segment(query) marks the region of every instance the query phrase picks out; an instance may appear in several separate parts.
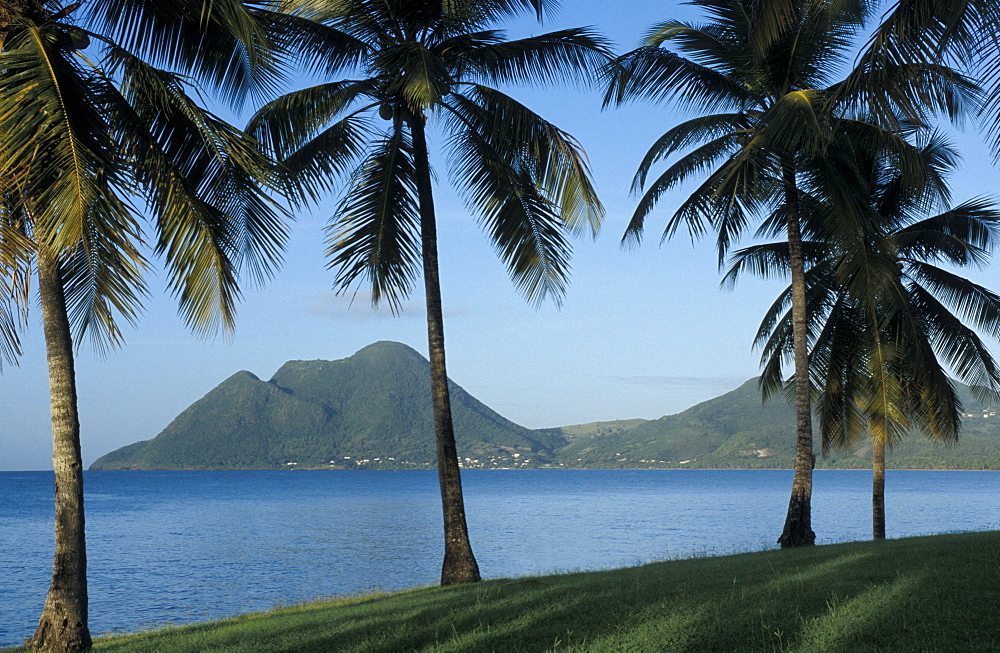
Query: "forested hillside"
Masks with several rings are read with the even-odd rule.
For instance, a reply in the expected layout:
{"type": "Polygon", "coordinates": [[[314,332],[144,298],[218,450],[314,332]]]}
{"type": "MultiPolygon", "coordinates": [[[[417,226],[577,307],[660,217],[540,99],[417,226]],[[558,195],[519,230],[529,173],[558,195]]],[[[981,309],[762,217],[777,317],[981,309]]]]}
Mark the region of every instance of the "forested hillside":
{"type": "MultiPolygon", "coordinates": [[[[237,372],[183,412],[155,438],[120,448],[95,461],[91,469],[238,469],[364,467],[426,468],[433,464],[435,457],[427,362],[419,353],[400,343],[378,342],[341,361],[288,361],[266,383],[247,371],[237,372]]],[[[469,465],[520,466],[552,462],[553,452],[566,442],[554,434],[528,430],[503,418],[453,383],[451,387],[454,418],[459,448],[469,465]]]]}
{"type": "MultiPolygon", "coordinates": [[[[432,468],[435,460],[427,362],[419,353],[400,343],[377,342],[340,361],[288,361],[266,383],[248,371],[237,372],[187,409],[156,437],[124,447],[97,459],[91,469],[145,469],[432,468]]],[[[599,422],[532,431],[505,419],[452,382],[452,402],[460,455],[465,468],[606,467],[789,468],[793,459],[793,412],[782,396],[763,404],[754,379],[734,390],[676,414],[649,421],[640,419],[599,422]]],[[[890,468],[1000,469],[1000,419],[994,406],[980,404],[963,388],[966,416],[960,443],[946,447],[915,434],[901,441],[886,457],[890,468]]],[[[870,465],[870,447],[863,441],[852,451],[833,451],[818,457],[817,467],[858,468],[870,465]]]]}

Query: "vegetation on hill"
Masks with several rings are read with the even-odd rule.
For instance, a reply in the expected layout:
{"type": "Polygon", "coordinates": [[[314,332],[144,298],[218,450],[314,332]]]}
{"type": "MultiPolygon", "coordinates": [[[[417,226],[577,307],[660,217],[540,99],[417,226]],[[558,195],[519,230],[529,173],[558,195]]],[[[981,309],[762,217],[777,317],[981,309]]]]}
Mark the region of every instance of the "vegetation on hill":
{"type": "Polygon", "coordinates": [[[601,421],[539,430],[543,432],[547,432],[561,437],[568,442],[584,439],[593,439],[616,434],[634,428],[648,420],[636,418],[623,420],[601,421]]]}
{"type": "MultiPolygon", "coordinates": [[[[377,342],[340,361],[289,361],[266,383],[247,371],[233,375],[183,412],[154,439],[126,446],[96,460],[91,469],[226,469],[283,468],[430,467],[434,460],[434,444],[427,360],[401,343],[377,342]]],[[[452,406],[460,451],[469,465],[514,466],[552,461],[553,451],[564,443],[557,435],[529,430],[508,421],[452,383],[452,406]]]]}
{"type": "MultiPolygon", "coordinates": [[[[791,468],[794,461],[794,411],[781,396],[762,404],[756,380],[749,380],[735,390],[676,414],[645,422],[631,429],[602,438],[573,441],[558,451],[558,460],[572,466],[734,468],[791,468]]],[[[1000,418],[995,407],[978,403],[965,386],[959,388],[965,410],[960,441],[955,445],[944,445],[919,437],[905,438],[887,454],[887,467],[892,468],[939,469],[1000,469],[1000,418]]],[[[832,451],[824,456],[817,451],[817,468],[868,468],[871,464],[869,443],[863,443],[853,451],[832,451]]]]}
{"type": "MultiPolygon", "coordinates": [[[[247,371],[236,373],[178,416],[159,436],[115,450],[96,461],[91,469],[428,468],[434,464],[433,426],[428,400],[427,362],[419,353],[400,343],[379,342],[339,361],[289,361],[266,383],[247,371]]],[[[793,411],[780,396],[762,405],[755,379],[736,389],[677,414],[653,420],[619,420],[531,431],[508,421],[452,383],[453,405],[460,452],[465,467],[507,468],[562,467],[605,467],[790,468],[794,460],[793,411]]],[[[886,458],[889,468],[1000,469],[1000,418],[995,407],[981,405],[963,388],[964,416],[960,443],[948,447],[916,436],[901,441],[886,458]]],[[[870,466],[870,450],[865,443],[854,451],[834,451],[817,459],[820,468],[865,468],[870,466]]]]}
{"type": "Polygon", "coordinates": [[[781,467],[790,467],[794,453],[793,442],[794,413],[787,403],[778,401],[762,405],[755,381],[750,380],[737,389],[712,400],[704,402],[680,413],[645,422],[631,429],[599,439],[576,440],[560,450],[560,460],[573,461],[585,466],[601,462],[625,467],[638,466],[728,466],[737,461],[744,466],[759,466],[756,462],[780,455],[781,467]]]}
{"type": "Polygon", "coordinates": [[[994,616],[1000,607],[993,577],[982,570],[994,568],[1000,555],[1000,533],[985,532],[824,546],[662,562],[618,570],[487,581],[481,584],[420,590],[288,607],[222,621],[123,636],[99,638],[95,643],[95,651],[141,653],[295,651],[299,652],[480,651],[980,651],[1000,648],[994,616]]]}

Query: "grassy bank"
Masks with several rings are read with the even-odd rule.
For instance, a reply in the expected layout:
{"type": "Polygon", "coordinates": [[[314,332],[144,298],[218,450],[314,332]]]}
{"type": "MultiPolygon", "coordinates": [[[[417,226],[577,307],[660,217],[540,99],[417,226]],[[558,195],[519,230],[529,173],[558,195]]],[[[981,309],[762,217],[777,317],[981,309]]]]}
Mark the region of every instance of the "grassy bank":
{"type": "Polygon", "coordinates": [[[658,563],[619,570],[493,581],[470,586],[420,589],[401,593],[298,606],[187,627],[98,639],[95,650],[134,653],[206,652],[453,651],[863,651],[1000,651],[1000,533],[989,532],[822,546],[806,550],[776,551],[658,563]]]}

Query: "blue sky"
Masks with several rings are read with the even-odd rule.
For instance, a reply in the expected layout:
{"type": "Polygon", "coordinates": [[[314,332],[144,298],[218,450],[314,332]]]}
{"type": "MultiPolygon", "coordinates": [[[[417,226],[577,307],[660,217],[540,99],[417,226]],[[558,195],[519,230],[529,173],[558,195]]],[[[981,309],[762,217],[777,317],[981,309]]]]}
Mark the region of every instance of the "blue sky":
{"type": "MultiPolygon", "coordinates": [[[[511,93],[578,139],[590,155],[595,181],[608,213],[600,237],[576,239],[571,283],[561,309],[549,303],[535,309],[518,295],[480,228],[449,189],[442,161],[436,189],[449,376],[472,394],[509,419],[530,428],[637,417],[657,418],[726,392],[757,373],[758,356],[750,346],[759,320],[782,284],[746,279],[733,291],[721,291],[712,242],[693,243],[683,234],[659,247],[659,235],[670,211],[682,198],[682,192],[667,198],[647,223],[647,236],[640,248],[622,249],[618,243],[635,203],[628,190],[637,162],[653,140],[683,116],[668,109],[641,104],[603,112],[597,90],[560,89],[511,93]]],[[[246,290],[234,335],[203,340],[185,330],[161,275],[149,280],[153,293],[139,327],[126,333],[126,346],[101,359],[84,344],[78,351],[77,366],[84,464],[120,446],[155,436],[180,412],[233,373],[246,369],[267,380],[287,359],[340,359],[377,340],[398,340],[427,355],[422,295],[415,293],[399,316],[371,309],[363,291],[353,299],[332,293],[333,272],[325,268],[322,230],[333,202],[297,216],[282,270],[264,288],[246,290]]],[[[0,377],[0,470],[51,469],[47,376],[39,315],[35,309],[25,341],[26,349],[20,367],[5,367],[0,377]]],[[[512,35],[590,24],[616,42],[618,52],[633,48],[648,25],[667,18],[694,18],[690,8],[673,2],[642,0],[612,4],[565,0],[561,10],[540,27],[527,21],[511,26],[512,35]]],[[[978,133],[957,134],[967,161],[954,178],[954,199],[996,193],[996,172],[978,133]]],[[[997,288],[995,267],[969,276],[997,288]]]]}

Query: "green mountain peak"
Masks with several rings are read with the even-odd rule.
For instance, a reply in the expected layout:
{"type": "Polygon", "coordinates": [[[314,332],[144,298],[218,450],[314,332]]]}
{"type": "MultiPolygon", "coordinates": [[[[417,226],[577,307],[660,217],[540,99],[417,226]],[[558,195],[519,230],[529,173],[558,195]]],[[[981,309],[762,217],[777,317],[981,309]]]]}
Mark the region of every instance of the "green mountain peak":
{"type": "MultiPolygon", "coordinates": [[[[263,469],[356,467],[377,462],[396,467],[425,468],[434,466],[435,453],[427,360],[412,348],[397,342],[376,342],[344,360],[286,361],[267,383],[247,371],[235,373],[179,415],[155,438],[118,449],[95,461],[91,469],[263,469]]],[[[551,461],[553,449],[565,442],[557,436],[534,432],[510,422],[452,383],[452,407],[458,445],[469,465],[511,466],[551,461]]]]}

